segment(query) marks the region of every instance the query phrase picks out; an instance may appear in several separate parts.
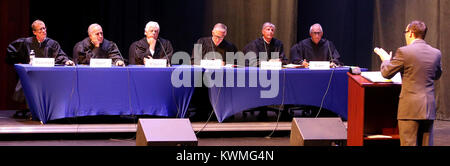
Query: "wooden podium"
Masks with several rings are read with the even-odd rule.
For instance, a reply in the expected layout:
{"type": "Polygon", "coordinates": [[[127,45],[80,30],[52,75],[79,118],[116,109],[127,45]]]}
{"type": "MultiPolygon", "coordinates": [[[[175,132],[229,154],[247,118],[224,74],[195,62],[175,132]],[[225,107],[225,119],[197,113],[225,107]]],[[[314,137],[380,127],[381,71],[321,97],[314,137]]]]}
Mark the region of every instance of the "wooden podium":
{"type": "Polygon", "coordinates": [[[399,139],[397,123],[397,112],[400,90],[401,92],[401,84],[387,83],[374,83],[359,75],[354,75],[347,73],[349,77],[348,84],[348,111],[347,146],[361,146],[368,143],[378,142],[380,143],[390,141],[398,141],[399,145],[399,139]]]}

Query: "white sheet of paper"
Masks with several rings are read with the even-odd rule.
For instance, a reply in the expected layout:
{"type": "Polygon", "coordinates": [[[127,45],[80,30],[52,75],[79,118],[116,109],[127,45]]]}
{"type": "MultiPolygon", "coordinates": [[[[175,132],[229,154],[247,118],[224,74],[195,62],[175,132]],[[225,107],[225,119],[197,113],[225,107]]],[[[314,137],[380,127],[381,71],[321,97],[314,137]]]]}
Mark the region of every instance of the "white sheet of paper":
{"type": "Polygon", "coordinates": [[[390,82],[398,84],[401,84],[402,82],[401,74],[399,73],[396,74],[393,78],[389,79],[384,78],[381,73],[380,71],[368,71],[366,72],[361,72],[361,76],[362,76],[372,82],[390,82]]]}

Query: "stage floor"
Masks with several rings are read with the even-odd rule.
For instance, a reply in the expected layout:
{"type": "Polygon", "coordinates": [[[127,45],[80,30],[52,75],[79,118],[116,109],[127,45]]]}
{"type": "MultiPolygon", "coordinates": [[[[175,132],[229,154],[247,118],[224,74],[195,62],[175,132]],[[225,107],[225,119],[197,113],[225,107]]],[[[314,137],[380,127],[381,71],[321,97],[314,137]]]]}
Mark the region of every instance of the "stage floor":
{"type": "MultiPolygon", "coordinates": [[[[132,123],[121,121],[117,123],[110,122],[106,123],[89,123],[85,122],[75,124],[75,120],[65,121],[62,123],[52,123],[43,125],[39,121],[35,121],[23,118],[13,118],[15,111],[11,110],[0,111],[0,146],[135,146],[135,134],[137,127],[137,121],[132,119],[132,123]]],[[[247,121],[243,120],[242,117],[236,117],[235,119],[222,123],[213,120],[209,122],[196,121],[192,122],[193,129],[197,134],[199,146],[289,146],[289,140],[291,125],[291,121],[272,121],[258,122],[253,120],[247,121]]],[[[450,121],[435,120],[435,133],[434,142],[436,146],[450,146],[450,121]]]]}

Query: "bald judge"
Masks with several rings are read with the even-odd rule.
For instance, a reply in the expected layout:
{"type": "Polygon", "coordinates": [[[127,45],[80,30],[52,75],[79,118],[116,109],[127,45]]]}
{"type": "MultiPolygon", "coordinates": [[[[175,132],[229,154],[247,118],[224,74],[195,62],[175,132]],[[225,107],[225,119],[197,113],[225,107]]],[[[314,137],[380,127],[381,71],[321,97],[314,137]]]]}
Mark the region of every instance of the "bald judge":
{"type": "Polygon", "coordinates": [[[107,58],[112,59],[113,64],[117,66],[125,66],[122,56],[117,46],[114,42],[104,39],[103,34],[102,28],[99,24],[93,23],[88,28],[88,33],[89,37],[86,38],[75,45],[73,51],[73,58],[76,64],[89,64],[91,58],[107,58]]]}

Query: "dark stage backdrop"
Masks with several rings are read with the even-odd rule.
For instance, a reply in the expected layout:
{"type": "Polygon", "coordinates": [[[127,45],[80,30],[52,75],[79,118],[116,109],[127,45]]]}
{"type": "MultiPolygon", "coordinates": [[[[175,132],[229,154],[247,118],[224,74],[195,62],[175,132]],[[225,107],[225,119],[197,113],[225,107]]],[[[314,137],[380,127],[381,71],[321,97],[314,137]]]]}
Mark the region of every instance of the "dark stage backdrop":
{"type": "Polygon", "coordinates": [[[11,97],[14,91],[17,81],[17,77],[14,68],[10,65],[6,65],[5,61],[6,55],[6,49],[8,44],[16,39],[20,37],[27,36],[30,28],[29,13],[29,0],[0,0],[0,110],[11,109],[24,109],[26,105],[21,105],[13,101],[11,97]]]}
{"type": "Polygon", "coordinates": [[[203,1],[199,0],[180,1],[144,0],[79,0],[75,1],[64,1],[64,3],[57,1],[30,1],[30,20],[40,19],[44,21],[48,28],[47,32],[49,37],[59,41],[63,49],[68,55],[72,56],[73,46],[78,42],[88,36],[87,31],[88,26],[93,23],[99,23],[103,28],[104,34],[104,38],[116,42],[123,57],[127,59],[129,46],[135,41],[139,40],[144,37],[144,29],[146,24],[150,21],[155,21],[159,23],[160,27],[160,37],[167,39],[171,41],[175,51],[186,50],[191,50],[195,41],[202,35],[203,29],[203,20],[205,7],[203,1]],[[57,9],[53,3],[62,3],[57,9]]]}
{"type": "Polygon", "coordinates": [[[330,40],[335,44],[337,49],[341,56],[341,59],[345,65],[351,65],[369,68],[371,63],[370,59],[372,43],[373,23],[373,0],[298,0],[298,26],[297,41],[300,41],[306,38],[310,38],[309,33],[310,26],[316,23],[321,23],[324,33],[323,37],[330,40]]]}

